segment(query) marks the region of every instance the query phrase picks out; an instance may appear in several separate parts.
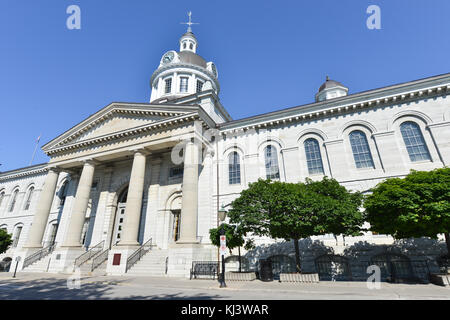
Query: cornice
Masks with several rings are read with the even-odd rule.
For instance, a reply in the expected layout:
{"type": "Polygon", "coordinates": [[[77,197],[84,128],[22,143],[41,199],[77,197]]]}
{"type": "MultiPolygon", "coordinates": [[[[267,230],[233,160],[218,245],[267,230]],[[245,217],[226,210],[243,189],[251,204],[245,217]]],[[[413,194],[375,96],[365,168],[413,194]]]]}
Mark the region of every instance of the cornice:
{"type": "Polygon", "coordinates": [[[27,167],[0,173],[0,181],[3,181],[27,176],[39,174],[48,171],[48,165],[45,163],[39,165],[27,167]]]}
{"type": "Polygon", "coordinates": [[[132,128],[92,138],[53,148],[47,150],[43,150],[50,156],[53,156],[59,153],[85,147],[92,146],[111,141],[135,136],[153,130],[158,130],[167,128],[182,124],[188,123],[195,120],[200,120],[204,126],[208,126],[202,118],[199,115],[196,111],[192,113],[186,114],[176,117],[161,121],[155,122],[132,128]]]}
{"type": "Polygon", "coordinates": [[[423,80],[418,80],[419,84],[414,82],[406,85],[398,85],[380,89],[376,89],[371,91],[319,102],[278,111],[262,115],[220,124],[219,129],[224,134],[232,134],[251,129],[264,129],[277,126],[325,118],[374,108],[386,106],[397,103],[406,103],[420,99],[428,98],[438,96],[442,96],[450,92],[450,75],[446,74],[444,79],[432,79],[427,82],[440,82],[438,85],[431,85],[425,88],[414,88],[427,83],[423,80]],[[398,92],[392,94],[388,93],[394,90],[398,92]]]}

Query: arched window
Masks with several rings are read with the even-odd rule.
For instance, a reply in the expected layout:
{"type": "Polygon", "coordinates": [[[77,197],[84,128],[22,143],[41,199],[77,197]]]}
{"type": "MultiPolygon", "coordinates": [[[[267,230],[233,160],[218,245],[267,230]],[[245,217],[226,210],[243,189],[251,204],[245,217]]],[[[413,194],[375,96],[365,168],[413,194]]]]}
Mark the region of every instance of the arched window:
{"type": "Polygon", "coordinates": [[[0,209],[2,204],[5,194],[5,193],[3,190],[0,194],[0,209]]]}
{"type": "Polygon", "coordinates": [[[357,168],[373,168],[374,165],[370,150],[366,136],[362,131],[357,130],[350,133],[349,137],[352,150],[355,162],[357,168]]]}
{"type": "Polygon", "coordinates": [[[229,183],[230,185],[235,184],[240,184],[241,182],[240,169],[240,165],[239,154],[236,152],[231,152],[228,157],[229,167],[229,183]]]}
{"type": "Polygon", "coordinates": [[[31,202],[34,191],[34,186],[30,187],[28,193],[24,207],[24,210],[28,210],[30,207],[31,202]]]}
{"type": "Polygon", "coordinates": [[[429,152],[420,129],[416,123],[412,122],[405,122],[401,124],[400,129],[402,136],[408,152],[411,161],[414,162],[418,161],[431,160],[429,152]]]}
{"type": "Polygon", "coordinates": [[[13,212],[16,204],[19,191],[19,189],[16,189],[13,194],[12,197],[11,204],[10,202],[9,212],[13,212]]]}
{"type": "Polygon", "coordinates": [[[271,145],[268,145],[264,150],[265,158],[266,178],[269,179],[279,179],[280,177],[279,171],[278,160],[277,151],[275,147],[271,145]]]}
{"type": "Polygon", "coordinates": [[[64,206],[65,201],[67,196],[68,182],[67,180],[66,180],[61,187],[59,191],[58,198],[59,196],[60,201],[59,205],[60,207],[64,206]]]}
{"type": "Polygon", "coordinates": [[[317,140],[312,138],[308,138],[310,139],[305,140],[304,145],[306,155],[307,163],[309,174],[323,174],[324,172],[322,160],[320,150],[319,144],[317,140]]]}

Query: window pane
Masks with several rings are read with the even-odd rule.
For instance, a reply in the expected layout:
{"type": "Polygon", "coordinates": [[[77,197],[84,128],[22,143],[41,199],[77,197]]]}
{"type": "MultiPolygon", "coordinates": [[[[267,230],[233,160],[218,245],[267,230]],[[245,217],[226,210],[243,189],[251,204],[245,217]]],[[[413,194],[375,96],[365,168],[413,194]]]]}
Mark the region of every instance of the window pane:
{"type": "Polygon", "coordinates": [[[171,92],[171,88],[172,80],[171,78],[167,79],[165,81],[165,93],[169,93],[171,92]]]}
{"type": "Polygon", "coordinates": [[[309,174],[322,174],[324,173],[322,161],[319,144],[318,143],[316,139],[310,138],[311,139],[307,139],[304,143],[304,146],[306,155],[307,163],[309,174]]]}
{"type": "Polygon", "coordinates": [[[188,78],[186,77],[181,77],[180,80],[180,92],[187,92],[188,90],[188,78]]]}
{"type": "Polygon", "coordinates": [[[198,93],[202,91],[203,83],[203,82],[198,80],[197,82],[196,91],[198,93]]]}
{"type": "Polygon", "coordinates": [[[239,184],[241,183],[240,172],[240,167],[239,156],[237,152],[232,152],[234,153],[230,153],[229,158],[229,184],[239,184]]]}
{"type": "Polygon", "coordinates": [[[349,136],[353,154],[355,162],[357,168],[373,168],[374,166],[370,150],[366,136],[362,131],[352,131],[349,136]]]}
{"type": "Polygon", "coordinates": [[[30,206],[33,194],[34,188],[35,187],[31,187],[29,191],[27,199],[25,205],[24,210],[28,210],[30,206]]]}
{"type": "Polygon", "coordinates": [[[400,127],[401,133],[404,141],[411,161],[414,162],[418,161],[431,160],[429,152],[420,129],[416,123],[412,122],[404,122],[400,127]]]}
{"type": "Polygon", "coordinates": [[[278,163],[277,152],[276,148],[270,145],[265,148],[265,158],[266,178],[269,179],[279,179],[280,175],[279,174],[279,168],[278,163]]]}
{"type": "Polygon", "coordinates": [[[14,210],[17,199],[17,195],[18,197],[19,190],[16,190],[13,195],[12,201],[10,207],[9,212],[15,211],[14,210]]]}

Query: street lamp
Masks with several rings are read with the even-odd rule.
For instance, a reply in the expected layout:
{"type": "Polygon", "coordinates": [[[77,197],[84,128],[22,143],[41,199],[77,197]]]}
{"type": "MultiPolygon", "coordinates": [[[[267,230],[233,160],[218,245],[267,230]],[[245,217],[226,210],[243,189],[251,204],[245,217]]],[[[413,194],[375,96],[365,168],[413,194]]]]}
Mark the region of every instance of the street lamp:
{"type": "MultiPolygon", "coordinates": [[[[227,212],[223,205],[222,205],[221,209],[218,212],[219,220],[222,222],[219,233],[221,236],[225,236],[225,231],[223,227],[223,223],[226,217],[227,212]]],[[[226,287],[225,278],[225,266],[224,255],[222,251],[222,272],[219,276],[218,279],[219,277],[220,288],[226,287]]]]}

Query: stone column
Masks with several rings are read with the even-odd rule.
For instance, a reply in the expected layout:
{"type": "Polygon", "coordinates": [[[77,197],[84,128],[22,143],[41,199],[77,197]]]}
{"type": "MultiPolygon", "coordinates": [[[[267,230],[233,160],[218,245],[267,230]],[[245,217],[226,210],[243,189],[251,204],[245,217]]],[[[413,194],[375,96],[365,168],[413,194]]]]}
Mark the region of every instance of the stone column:
{"type": "Polygon", "coordinates": [[[129,186],[128,191],[124,222],[122,236],[122,240],[117,244],[120,246],[135,246],[139,245],[138,238],[139,227],[141,214],[144,185],[146,160],[146,154],[142,149],[134,152],[134,157],[129,186]]]}
{"type": "Polygon", "coordinates": [[[90,196],[90,192],[93,180],[95,166],[92,161],[85,161],[80,178],[75,198],[75,200],[66,234],[65,240],[63,246],[64,247],[81,247],[81,234],[85,220],[85,216],[90,196]]]}
{"type": "Polygon", "coordinates": [[[184,170],[182,188],[182,199],[181,222],[180,238],[176,243],[198,243],[197,236],[198,205],[198,172],[200,147],[198,143],[194,143],[191,141],[186,144],[184,159],[184,170]]]}
{"type": "Polygon", "coordinates": [[[47,174],[47,176],[42,189],[39,200],[30,230],[25,248],[42,248],[42,241],[45,230],[47,224],[48,218],[55,193],[59,173],[53,168],[50,168],[47,174]]]}

